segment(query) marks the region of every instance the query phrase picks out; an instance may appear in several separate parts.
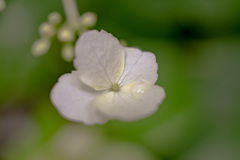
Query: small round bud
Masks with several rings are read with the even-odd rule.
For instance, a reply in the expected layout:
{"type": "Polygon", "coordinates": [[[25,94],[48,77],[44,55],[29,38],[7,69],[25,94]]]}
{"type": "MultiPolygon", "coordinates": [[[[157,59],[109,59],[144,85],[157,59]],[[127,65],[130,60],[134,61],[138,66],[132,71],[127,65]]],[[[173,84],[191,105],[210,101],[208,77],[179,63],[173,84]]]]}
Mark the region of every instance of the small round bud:
{"type": "Polygon", "coordinates": [[[44,22],[46,23],[42,23],[39,28],[39,34],[44,37],[51,37],[55,34],[55,30],[54,25],[53,27],[50,23],[44,22]]]}
{"type": "Polygon", "coordinates": [[[6,8],[6,4],[4,0],[0,0],[0,11],[4,10],[6,8]]]}
{"type": "Polygon", "coordinates": [[[65,44],[62,49],[62,57],[65,61],[70,62],[73,60],[74,56],[74,49],[72,45],[70,44],[65,44]]]}
{"type": "Polygon", "coordinates": [[[71,42],[75,39],[75,35],[73,30],[67,27],[65,27],[61,28],[58,32],[58,39],[63,42],[71,42]]]}
{"type": "Polygon", "coordinates": [[[127,45],[127,41],[123,40],[121,40],[119,41],[122,46],[127,47],[128,43],[127,45]]]}
{"type": "Polygon", "coordinates": [[[33,43],[31,51],[33,55],[38,56],[43,55],[47,53],[50,47],[50,43],[49,39],[45,38],[44,38],[37,40],[33,43]]]}
{"type": "Polygon", "coordinates": [[[81,17],[81,23],[83,26],[90,27],[95,25],[96,23],[97,17],[95,13],[91,12],[88,12],[84,13],[81,17]]]}
{"type": "Polygon", "coordinates": [[[57,12],[53,12],[48,15],[48,19],[49,23],[54,24],[52,25],[56,25],[59,24],[62,20],[62,19],[61,15],[57,12]]]}

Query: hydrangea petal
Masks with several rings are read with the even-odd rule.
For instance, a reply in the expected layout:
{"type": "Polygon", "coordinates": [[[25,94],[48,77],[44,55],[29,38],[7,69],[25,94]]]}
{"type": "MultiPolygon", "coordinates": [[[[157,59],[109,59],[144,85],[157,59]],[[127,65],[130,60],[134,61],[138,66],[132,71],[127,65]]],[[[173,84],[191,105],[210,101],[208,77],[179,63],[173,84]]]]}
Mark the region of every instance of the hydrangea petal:
{"type": "Polygon", "coordinates": [[[149,52],[143,52],[140,50],[136,48],[125,48],[126,57],[125,58],[125,68],[123,73],[119,81],[120,85],[122,86],[129,83],[139,81],[143,81],[153,85],[157,80],[158,76],[157,72],[158,66],[156,62],[156,59],[154,54],[149,52]]]}
{"type": "Polygon", "coordinates": [[[109,33],[103,30],[99,32],[95,30],[91,30],[83,34],[80,38],[76,43],[76,59],[74,60],[74,64],[75,68],[79,71],[81,80],[86,84],[92,87],[97,90],[102,90],[110,88],[112,84],[117,83],[124,69],[124,59],[125,53],[124,48],[120,45],[118,40],[109,33]]]}
{"type": "Polygon", "coordinates": [[[111,119],[118,119],[124,121],[130,121],[135,120],[146,117],[150,115],[155,112],[158,108],[158,107],[165,97],[165,92],[163,88],[159,86],[155,85],[149,85],[148,83],[144,82],[134,82],[128,84],[121,88],[122,89],[118,92],[110,92],[104,93],[98,96],[97,97],[94,101],[94,103],[99,111],[103,113],[103,115],[107,116],[111,119]]]}
{"type": "Polygon", "coordinates": [[[105,117],[99,114],[92,104],[93,99],[95,98],[98,93],[93,89],[89,87],[84,84],[78,79],[76,75],[77,75],[75,71],[71,74],[65,74],[61,76],[58,80],[58,81],[53,88],[50,95],[52,103],[53,103],[62,116],[69,120],[78,122],[82,122],[88,125],[98,124],[102,124],[106,122],[107,120],[105,117]]]}

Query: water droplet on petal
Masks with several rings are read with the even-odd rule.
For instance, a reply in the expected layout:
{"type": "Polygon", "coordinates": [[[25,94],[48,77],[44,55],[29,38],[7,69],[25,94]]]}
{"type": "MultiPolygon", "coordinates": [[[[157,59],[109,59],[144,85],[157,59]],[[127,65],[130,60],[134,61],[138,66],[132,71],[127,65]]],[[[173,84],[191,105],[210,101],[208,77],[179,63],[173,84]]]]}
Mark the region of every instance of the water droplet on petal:
{"type": "Polygon", "coordinates": [[[148,85],[145,83],[139,83],[141,84],[134,85],[132,88],[132,94],[135,96],[139,96],[145,93],[148,88],[148,85]]]}

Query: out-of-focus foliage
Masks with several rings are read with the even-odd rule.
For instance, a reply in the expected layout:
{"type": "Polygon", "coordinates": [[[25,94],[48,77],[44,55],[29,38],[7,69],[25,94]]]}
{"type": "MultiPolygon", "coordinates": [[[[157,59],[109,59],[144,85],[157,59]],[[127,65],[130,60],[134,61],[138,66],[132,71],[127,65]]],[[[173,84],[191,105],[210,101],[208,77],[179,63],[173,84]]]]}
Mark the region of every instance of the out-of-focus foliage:
{"type": "Polygon", "coordinates": [[[57,11],[65,18],[61,1],[51,0],[32,1],[28,0],[9,0],[4,10],[0,12],[0,159],[7,160],[18,160],[53,159],[57,157],[68,159],[94,159],[94,155],[105,160],[112,159],[138,159],[138,153],[142,159],[183,160],[236,160],[240,159],[239,151],[240,147],[240,102],[239,98],[240,94],[240,0],[234,0],[130,0],[113,1],[109,0],[81,0],[77,1],[80,14],[88,11],[95,12],[98,17],[97,30],[103,29],[111,33],[116,37],[124,40],[131,46],[155,53],[159,67],[158,73],[159,77],[157,83],[165,88],[167,96],[157,113],[145,119],[134,122],[111,121],[101,126],[86,127],[80,124],[74,124],[63,119],[50,102],[49,95],[51,89],[61,74],[69,72],[74,69],[72,64],[64,62],[60,55],[61,49],[58,41],[54,41],[48,53],[39,58],[31,55],[31,46],[34,40],[39,39],[38,30],[39,25],[46,20],[49,13],[57,11]]]}

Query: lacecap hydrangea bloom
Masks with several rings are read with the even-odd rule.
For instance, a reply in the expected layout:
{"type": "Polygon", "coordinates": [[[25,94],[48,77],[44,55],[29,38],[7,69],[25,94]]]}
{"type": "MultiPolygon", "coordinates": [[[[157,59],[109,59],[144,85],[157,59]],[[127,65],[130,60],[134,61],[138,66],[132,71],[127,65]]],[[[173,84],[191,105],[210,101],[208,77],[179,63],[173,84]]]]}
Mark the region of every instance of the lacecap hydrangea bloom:
{"type": "Polygon", "coordinates": [[[134,121],[148,116],[154,113],[165,97],[165,91],[161,86],[154,85],[158,77],[157,71],[158,67],[156,60],[155,55],[149,52],[143,52],[136,48],[123,47],[115,37],[103,30],[99,32],[95,29],[90,31],[86,32],[77,40],[75,48],[75,54],[74,65],[76,70],[71,73],[62,75],[51,91],[51,99],[54,105],[63,117],[69,120],[81,122],[87,125],[100,124],[106,123],[109,119],[115,119],[125,121],[134,121]]]}

